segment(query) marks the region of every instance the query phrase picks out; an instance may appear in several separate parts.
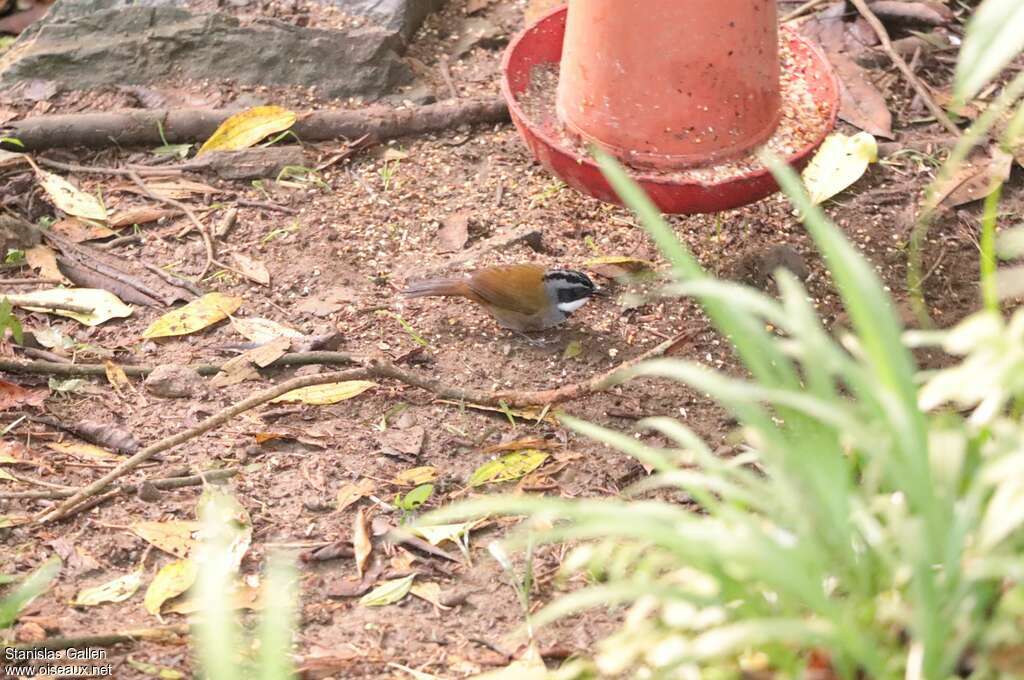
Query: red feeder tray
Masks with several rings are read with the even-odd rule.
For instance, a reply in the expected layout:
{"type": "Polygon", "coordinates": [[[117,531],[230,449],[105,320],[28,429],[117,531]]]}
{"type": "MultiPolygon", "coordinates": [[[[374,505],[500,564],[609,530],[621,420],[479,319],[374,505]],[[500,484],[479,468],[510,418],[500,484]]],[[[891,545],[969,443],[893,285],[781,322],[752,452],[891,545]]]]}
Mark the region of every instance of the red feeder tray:
{"type": "MultiPolygon", "coordinates": [[[[622,204],[585,149],[565,129],[555,112],[554,91],[550,91],[550,106],[523,105],[539,70],[556,76],[561,57],[568,9],[561,7],[544,16],[513,39],[504,55],[502,89],[514,123],[536,159],[574,189],[605,202],[622,204]]],[[[777,191],[778,185],[768,170],[756,162],[747,164],[725,163],[675,171],[627,168],[634,180],[638,182],[663,213],[688,214],[718,212],[755,202],[777,191]]],[[[817,48],[795,33],[783,29],[781,35],[788,45],[791,61],[786,70],[786,77],[800,78],[815,104],[815,134],[792,153],[784,154],[788,163],[798,169],[803,167],[834,126],[839,106],[838,85],[826,58],[817,48]]],[[[784,100],[782,114],[787,114],[784,100]]]]}

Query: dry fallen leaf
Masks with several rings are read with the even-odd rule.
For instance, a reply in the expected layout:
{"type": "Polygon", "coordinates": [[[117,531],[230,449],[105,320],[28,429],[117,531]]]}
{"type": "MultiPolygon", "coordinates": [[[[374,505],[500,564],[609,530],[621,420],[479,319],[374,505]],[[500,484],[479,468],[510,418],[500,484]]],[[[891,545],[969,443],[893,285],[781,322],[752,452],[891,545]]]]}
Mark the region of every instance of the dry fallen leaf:
{"type": "Polygon", "coordinates": [[[179,214],[178,210],[148,206],[140,206],[124,210],[120,210],[108,219],[108,224],[113,228],[120,228],[137,224],[144,224],[160,220],[161,218],[173,216],[179,214]]]}
{"type": "Polygon", "coordinates": [[[474,487],[492,483],[498,483],[517,479],[531,472],[542,465],[547,459],[549,454],[536,450],[526,450],[506,454],[497,459],[489,461],[477,468],[471,476],[468,483],[474,487]]]}
{"type": "Polygon", "coordinates": [[[55,207],[67,214],[101,222],[107,220],[107,211],[103,204],[94,196],[82,191],[60,176],[37,168],[36,173],[42,187],[53,203],[55,207]]]}
{"type": "Polygon", "coordinates": [[[595,273],[608,278],[618,278],[630,274],[635,274],[655,270],[654,262],[627,256],[604,256],[588,260],[584,266],[595,273]]]}
{"type": "Polygon", "coordinates": [[[840,86],[841,103],[839,117],[843,120],[877,137],[893,139],[892,124],[892,116],[884,97],[870,80],[869,73],[846,54],[829,53],[828,57],[834,67],[840,86]]]}
{"type": "Polygon", "coordinates": [[[55,223],[50,227],[51,231],[75,243],[111,237],[118,233],[105,225],[73,217],[69,217],[55,223]]]}
{"type": "Polygon", "coordinates": [[[272,402],[299,402],[311,405],[328,405],[352,398],[376,386],[376,382],[357,380],[310,386],[293,390],[272,400],[272,402]]]}
{"type": "Polygon", "coordinates": [[[263,368],[270,365],[288,351],[291,343],[289,339],[284,337],[278,337],[258,347],[248,350],[240,355],[229,360],[222,365],[220,372],[211,379],[210,384],[214,387],[221,387],[238,383],[248,380],[258,380],[260,376],[255,367],[263,368]]]}
{"type": "Polygon", "coordinates": [[[411,589],[415,575],[412,574],[402,578],[388,581],[386,581],[365,595],[360,600],[360,604],[364,606],[385,606],[399,602],[407,596],[411,589]]]}
{"type": "Polygon", "coordinates": [[[363,498],[372,494],[375,490],[375,484],[372,480],[364,478],[353,484],[346,484],[339,489],[336,499],[336,510],[341,511],[363,498]]]}
{"type": "Polygon", "coordinates": [[[393,483],[402,486],[416,486],[437,480],[437,468],[433,466],[422,466],[409,469],[399,473],[394,478],[393,483]]]}
{"type": "Polygon", "coordinates": [[[441,603],[441,586],[435,582],[420,582],[414,584],[410,589],[411,594],[428,602],[438,609],[443,610],[448,610],[452,608],[441,603]]]}
{"type": "Polygon", "coordinates": [[[300,332],[268,319],[254,318],[232,317],[231,322],[234,329],[252,342],[263,344],[277,337],[285,337],[291,339],[297,339],[305,337],[300,332]]]}
{"type": "Polygon", "coordinates": [[[50,442],[45,445],[47,448],[57,452],[85,459],[104,460],[119,460],[118,456],[107,450],[93,444],[76,442],[50,442]]]}
{"type": "Polygon", "coordinates": [[[58,281],[68,281],[58,267],[55,253],[50,247],[40,244],[26,250],[25,253],[26,261],[30,267],[38,271],[41,277],[58,281]]]}
{"type": "Polygon", "coordinates": [[[354,557],[357,570],[357,574],[360,579],[364,576],[366,564],[372,553],[372,544],[370,536],[370,529],[367,517],[365,515],[363,508],[359,508],[354,519],[353,526],[353,534],[352,541],[354,552],[354,557]]]}
{"type": "Polygon", "coordinates": [[[265,265],[260,261],[238,252],[233,252],[231,255],[238,267],[239,272],[249,279],[262,285],[269,285],[270,281],[270,275],[265,265]]]}
{"type": "Polygon", "coordinates": [[[96,586],[80,590],[71,604],[75,606],[93,606],[108,602],[122,602],[132,597],[141,585],[143,575],[141,571],[136,571],[96,586]]]}
{"type": "Polygon", "coordinates": [[[183,559],[188,557],[195,545],[193,534],[200,529],[200,523],[193,521],[174,520],[176,521],[159,522],[145,521],[135,523],[130,526],[130,530],[145,541],[162,550],[183,559]]]}
{"type": "Polygon", "coordinates": [[[861,132],[851,136],[840,133],[832,133],[824,141],[812,159],[803,171],[802,176],[813,203],[818,204],[838,194],[856,182],[864,174],[870,163],[877,162],[878,150],[876,139],[866,132],[861,132]]]}
{"type": "Polygon", "coordinates": [[[132,313],[132,308],[124,303],[115,295],[107,290],[86,288],[55,288],[17,295],[18,299],[27,303],[23,306],[27,309],[68,317],[88,326],[97,326],[111,319],[129,317],[132,313]],[[61,303],[76,305],[93,310],[89,313],[50,309],[44,305],[61,303]]]}
{"type": "Polygon", "coordinates": [[[296,113],[278,106],[257,106],[233,115],[224,121],[198,151],[197,157],[214,150],[229,151],[249,148],[269,135],[289,129],[296,121],[296,113]]]}
{"type": "Polygon", "coordinates": [[[181,308],[165,314],[150,325],[143,334],[143,338],[169,337],[188,334],[201,330],[230,316],[242,305],[242,298],[214,292],[202,296],[181,308]]]}
{"type": "Polygon", "coordinates": [[[144,599],[144,608],[152,615],[159,616],[163,603],[187,591],[193,584],[197,576],[198,570],[194,562],[188,559],[182,559],[165,565],[156,575],[146,591],[144,599]]]}
{"type": "Polygon", "coordinates": [[[1001,183],[1006,181],[1009,177],[1014,157],[994,145],[988,154],[980,153],[965,161],[955,173],[946,181],[937,186],[929,201],[929,205],[950,208],[985,198],[1001,183]]]}
{"type": "Polygon", "coordinates": [[[36,389],[28,389],[24,388],[19,385],[0,379],[0,412],[13,407],[23,408],[29,406],[37,406],[41,405],[49,394],[49,390],[44,388],[36,389]]]}
{"type": "Polygon", "coordinates": [[[111,386],[120,397],[124,398],[128,392],[133,391],[133,387],[125,372],[122,368],[107,359],[104,363],[106,377],[111,386]]]}

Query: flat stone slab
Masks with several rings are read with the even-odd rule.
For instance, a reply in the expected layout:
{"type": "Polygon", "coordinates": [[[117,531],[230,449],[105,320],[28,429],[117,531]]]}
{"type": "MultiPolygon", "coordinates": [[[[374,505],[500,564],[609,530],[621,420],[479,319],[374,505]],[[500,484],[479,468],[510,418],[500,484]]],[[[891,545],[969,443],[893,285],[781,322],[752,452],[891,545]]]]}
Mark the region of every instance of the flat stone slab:
{"type": "Polygon", "coordinates": [[[315,86],[326,96],[377,98],[412,80],[412,72],[401,58],[408,38],[442,0],[324,0],[325,6],[335,7],[350,16],[366,18],[351,27],[328,28],[301,26],[271,18],[247,17],[245,21],[222,11],[203,11],[185,0],[58,0],[46,18],[25,31],[0,60],[0,87],[27,80],[51,81],[69,89],[85,89],[99,86],[158,83],[174,77],[214,81],[230,80],[247,84],[315,86]]]}

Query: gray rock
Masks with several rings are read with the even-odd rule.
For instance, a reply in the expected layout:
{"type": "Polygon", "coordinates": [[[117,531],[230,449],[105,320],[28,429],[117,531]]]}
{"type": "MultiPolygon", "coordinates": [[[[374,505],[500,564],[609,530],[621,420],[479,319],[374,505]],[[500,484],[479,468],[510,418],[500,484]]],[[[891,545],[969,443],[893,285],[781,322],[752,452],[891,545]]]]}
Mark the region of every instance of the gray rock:
{"type": "Polygon", "coordinates": [[[156,367],[143,382],[147,391],[155,396],[165,398],[181,398],[190,397],[201,391],[205,391],[205,383],[202,378],[195,370],[183,365],[173,364],[164,364],[156,367]]]}
{"type": "Polygon", "coordinates": [[[19,81],[38,79],[80,89],[100,86],[152,83],[177,75],[199,80],[230,80],[250,84],[316,86],[327,96],[376,98],[411,80],[411,71],[400,58],[406,26],[417,25],[438,0],[405,0],[406,11],[398,11],[402,2],[333,0],[347,11],[373,13],[375,23],[361,28],[338,30],[299,27],[268,18],[246,25],[223,13],[192,13],[183,0],[59,0],[46,18],[25,31],[0,60],[0,86],[9,86],[19,81]],[[389,15],[385,10],[394,5],[395,12],[389,15]]]}
{"type": "Polygon", "coordinates": [[[444,4],[445,0],[328,0],[351,15],[366,16],[384,28],[397,32],[408,42],[429,14],[437,10],[444,4]]]}

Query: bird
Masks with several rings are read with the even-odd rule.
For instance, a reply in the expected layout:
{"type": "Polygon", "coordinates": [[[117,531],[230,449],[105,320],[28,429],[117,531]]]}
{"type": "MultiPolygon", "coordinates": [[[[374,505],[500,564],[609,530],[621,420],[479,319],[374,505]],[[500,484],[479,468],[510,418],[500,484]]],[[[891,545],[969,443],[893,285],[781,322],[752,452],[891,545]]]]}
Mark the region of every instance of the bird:
{"type": "Polygon", "coordinates": [[[604,291],[598,288],[585,273],[569,269],[546,269],[539,264],[518,264],[491,266],[480,269],[463,278],[428,279],[410,283],[404,291],[405,296],[411,298],[435,296],[467,298],[482,306],[503,327],[520,333],[546,330],[563,322],[595,295],[603,297],[604,291]]]}

